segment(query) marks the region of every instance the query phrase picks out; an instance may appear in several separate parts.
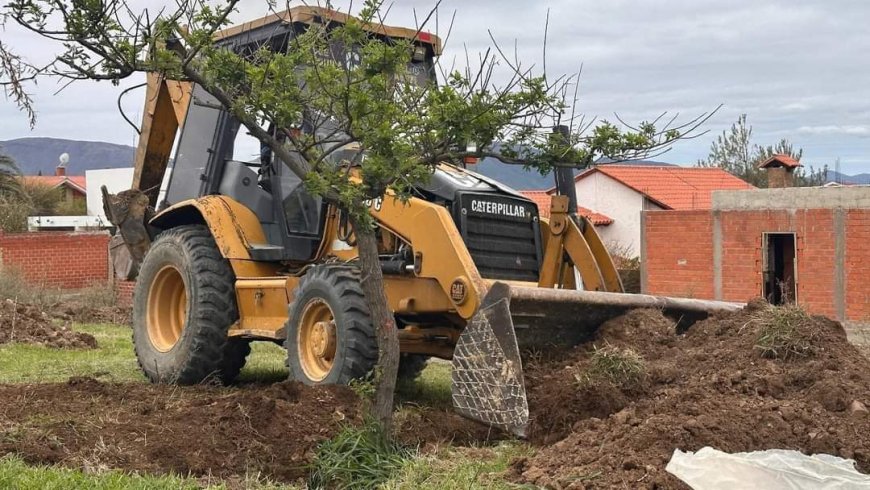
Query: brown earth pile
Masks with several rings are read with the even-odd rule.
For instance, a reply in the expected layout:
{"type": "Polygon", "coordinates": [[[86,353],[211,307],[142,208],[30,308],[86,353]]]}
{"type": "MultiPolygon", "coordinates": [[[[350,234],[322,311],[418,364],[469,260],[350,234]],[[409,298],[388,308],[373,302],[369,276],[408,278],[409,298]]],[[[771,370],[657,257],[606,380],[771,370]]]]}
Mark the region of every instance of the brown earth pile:
{"type": "Polygon", "coordinates": [[[870,417],[865,407],[870,405],[870,361],[848,342],[840,324],[820,317],[792,316],[791,348],[765,352],[758,347],[759,339],[784,312],[754,303],[741,312],[700,322],[679,336],[673,321],[652,310],[637,310],[603,325],[595,342],[555,358],[528,363],[526,372],[532,418],[531,441],[540,447],[535,456],[514,462],[513,479],[550,488],[688,488],[663,470],[675,449],[694,451],[708,445],[730,453],[778,448],[798,450],[808,454],[826,453],[856,460],[860,471],[870,473],[870,417]],[[629,349],[643,357],[643,375],[624,381],[590,377],[595,349],[624,352],[629,349]]]}
{"type": "Polygon", "coordinates": [[[119,325],[132,325],[132,309],[128,307],[124,307],[116,305],[110,306],[94,306],[82,300],[69,300],[50,308],[50,316],[61,320],[82,323],[114,324],[119,325]]]}
{"type": "MultiPolygon", "coordinates": [[[[259,475],[274,481],[292,483],[304,478],[319,443],[334,436],[343,426],[361,423],[362,406],[356,394],[349,388],[342,386],[312,387],[289,381],[269,385],[255,384],[232,388],[206,386],[180,387],[134,383],[119,384],[102,382],[92,378],[73,378],[67,383],[0,386],[0,456],[13,452],[32,464],[56,464],[93,471],[113,468],[153,474],[169,473],[220,478],[226,481],[244,481],[245,475],[259,475]]],[[[433,448],[447,442],[476,444],[486,440],[490,432],[487,428],[442,409],[421,408],[403,411],[397,422],[398,440],[406,445],[433,448]]]]}
{"type": "Polygon", "coordinates": [[[54,348],[97,348],[97,340],[89,334],[75,331],[64,325],[56,324],[49,315],[36,306],[20,303],[7,299],[0,302],[0,344],[11,343],[24,343],[42,345],[54,348]]]}
{"type": "Polygon", "coordinates": [[[119,469],[160,474],[172,472],[184,475],[230,477],[259,474],[274,480],[289,482],[304,476],[318,442],[333,436],[344,424],[360,422],[360,409],[357,396],[348,388],[335,386],[314,388],[291,382],[238,389],[204,386],[183,388],[161,385],[104,383],[92,378],[73,378],[68,383],[0,386],[0,454],[15,453],[32,464],[58,464],[90,470],[119,469]]]}

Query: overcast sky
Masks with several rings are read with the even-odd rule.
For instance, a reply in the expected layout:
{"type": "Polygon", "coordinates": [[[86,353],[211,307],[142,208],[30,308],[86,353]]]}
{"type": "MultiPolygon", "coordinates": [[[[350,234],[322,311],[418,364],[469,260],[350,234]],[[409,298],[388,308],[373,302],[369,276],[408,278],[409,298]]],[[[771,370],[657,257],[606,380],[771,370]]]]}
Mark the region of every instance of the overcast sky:
{"type": "MultiPolygon", "coordinates": [[[[521,59],[540,64],[545,16],[550,9],[547,64],[549,74],[574,72],[582,62],[581,109],[590,116],[613,119],[614,111],[627,121],[643,121],[666,111],[679,113],[686,118],[725,105],[705,126],[711,133],[694,140],[681,142],[660,160],[686,165],[706,156],[712,139],[745,112],[757,144],[772,144],[785,137],[804,150],[804,164],[832,166],[839,157],[843,173],[870,172],[870,2],[863,0],[673,0],[658,2],[637,0],[475,1],[444,0],[441,5],[442,36],[452,12],[458,13],[442,61],[447,63],[455,55],[464,58],[464,46],[474,54],[491,46],[487,28],[501,44],[511,47],[516,39],[521,59]]],[[[119,91],[140,81],[131,79],[114,88],[110,83],[80,82],[53,96],[59,85],[46,79],[33,91],[40,116],[33,132],[11,101],[0,99],[0,140],[39,135],[135,145],[135,132],[122,121],[115,104],[119,91]]],[[[9,27],[0,34],[12,48],[38,59],[45,59],[57,48],[9,27]]],[[[432,5],[431,1],[397,0],[389,13],[388,24],[414,24],[414,8],[420,17],[432,5]]],[[[267,14],[265,0],[243,0],[236,22],[267,14]]],[[[141,116],[142,92],[135,92],[125,99],[124,106],[137,121],[141,116]]],[[[162,1],[142,0],[137,3],[153,8],[162,1]]]]}

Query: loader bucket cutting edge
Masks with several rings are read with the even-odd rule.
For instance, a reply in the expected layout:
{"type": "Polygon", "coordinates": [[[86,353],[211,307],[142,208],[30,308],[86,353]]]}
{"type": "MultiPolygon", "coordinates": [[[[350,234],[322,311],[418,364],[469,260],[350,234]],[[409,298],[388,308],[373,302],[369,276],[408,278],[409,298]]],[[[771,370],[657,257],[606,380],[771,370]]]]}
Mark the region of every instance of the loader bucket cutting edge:
{"type": "Polygon", "coordinates": [[[571,347],[591,338],[600,325],[610,319],[637,308],[655,308],[676,319],[678,328],[685,328],[713,313],[738,311],[744,304],[714,301],[632,294],[522,287],[495,282],[485,296],[479,309],[460,336],[454,352],[452,378],[452,398],[454,406],[461,415],[507,431],[519,437],[525,436],[529,418],[529,412],[519,348],[545,349],[555,347],[571,347]]]}

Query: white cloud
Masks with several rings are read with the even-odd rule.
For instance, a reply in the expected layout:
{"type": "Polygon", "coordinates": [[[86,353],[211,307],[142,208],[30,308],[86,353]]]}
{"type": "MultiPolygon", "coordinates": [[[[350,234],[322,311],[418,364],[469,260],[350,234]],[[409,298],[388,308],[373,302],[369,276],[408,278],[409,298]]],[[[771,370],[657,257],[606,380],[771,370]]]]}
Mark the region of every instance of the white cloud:
{"type": "MultiPolygon", "coordinates": [[[[870,51],[870,33],[865,24],[870,15],[870,3],[865,0],[734,0],[726,3],[710,0],[673,0],[666,2],[575,0],[522,1],[518,0],[442,0],[440,20],[442,36],[455,9],[457,13],[443,62],[465,58],[464,45],[472,56],[490,45],[488,29],[511,54],[516,40],[519,53],[527,65],[540,62],[544,20],[550,8],[547,66],[552,75],[571,72],[584,62],[580,110],[609,119],[615,111],[630,122],[654,118],[663,111],[680,112],[686,119],[725,103],[724,108],[705,126],[711,134],[679,144],[663,158],[678,163],[691,163],[706,155],[712,139],[735,121],[740,113],[747,113],[757,144],[773,144],[783,136],[804,149],[804,161],[814,164],[832,163],[833,156],[865,163],[861,170],[870,172],[870,141],[867,123],[870,116],[870,64],[860,62],[870,51]]],[[[79,138],[129,144],[135,135],[116,112],[115,101],[119,90],[136,82],[128,80],[119,89],[107,84],[81,83],[55,97],[53,83],[43,83],[34,90],[41,118],[33,135],[11,102],[0,99],[0,140],[32,135],[79,138]]],[[[421,19],[434,2],[430,0],[396,0],[389,13],[388,24],[414,25],[414,8],[421,19]]],[[[49,44],[9,29],[0,35],[14,48],[42,59],[54,50],[49,44]]],[[[265,0],[242,0],[237,22],[266,14],[265,0]]],[[[127,96],[124,106],[132,116],[141,110],[141,91],[127,96]]],[[[134,0],[139,5],[155,9],[169,0],[134,0]]]]}
{"type": "Polygon", "coordinates": [[[803,126],[798,129],[798,133],[825,135],[839,135],[862,136],[870,136],[870,126],[862,126],[858,125],[854,126],[846,125],[826,125],[824,126],[803,126]]]}

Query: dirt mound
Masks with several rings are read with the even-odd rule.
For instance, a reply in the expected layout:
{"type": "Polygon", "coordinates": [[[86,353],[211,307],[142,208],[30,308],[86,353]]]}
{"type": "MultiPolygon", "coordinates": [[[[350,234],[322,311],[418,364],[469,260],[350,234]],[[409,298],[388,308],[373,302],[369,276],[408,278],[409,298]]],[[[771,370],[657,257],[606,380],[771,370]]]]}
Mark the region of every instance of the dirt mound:
{"type": "Polygon", "coordinates": [[[602,326],[595,342],[554,358],[530,362],[527,366],[527,380],[532,418],[531,441],[541,447],[534,457],[514,462],[514,480],[555,488],[687,488],[663,470],[675,448],[692,451],[708,446],[730,452],[783,448],[810,453],[828,453],[856,460],[860,471],[870,473],[870,418],[865,407],[870,405],[870,362],[849,343],[840,324],[820,317],[810,317],[795,309],[772,309],[754,302],[739,313],[711,318],[695,325],[684,334],[678,334],[673,321],[652,310],[633,311],[602,326]]]}
{"type": "Polygon", "coordinates": [[[19,303],[8,299],[0,302],[0,344],[11,343],[24,343],[42,345],[55,348],[97,348],[97,340],[89,334],[75,331],[66,326],[55,324],[50,316],[35,306],[19,303]]]}
{"type": "Polygon", "coordinates": [[[461,416],[454,411],[449,409],[445,410],[419,407],[404,413],[400,412],[396,418],[395,429],[398,442],[405,446],[418,448],[424,452],[435,449],[444,444],[450,444],[458,446],[477,446],[509,438],[505,433],[461,416]]]}
{"type": "Polygon", "coordinates": [[[57,305],[50,309],[50,315],[55,318],[67,321],[81,323],[95,323],[125,325],[132,325],[132,309],[128,307],[122,307],[117,305],[109,306],[94,306],[84,301],[78,300],[70,300],[57,305]]]}
{"type": "Polygon", "coordinates": [[[73,378],[68,383],[0,386],[0,398],[5,402],[0,414],[0,454],[16,453],[29,463],[58,464],[92,470],[114,468],[160,474],[170,472],[200,476],[232,477],[258,473],[271,479],[290,482],[304,476],[314,450],[319,442],[332,436],[345,424],[360,422],[360,409],[357,396],[347,387],[307,387],[295,382],[231,389],[216,387],[177,387],[141,384],[109,384],[90,378],[73,378]]]}

